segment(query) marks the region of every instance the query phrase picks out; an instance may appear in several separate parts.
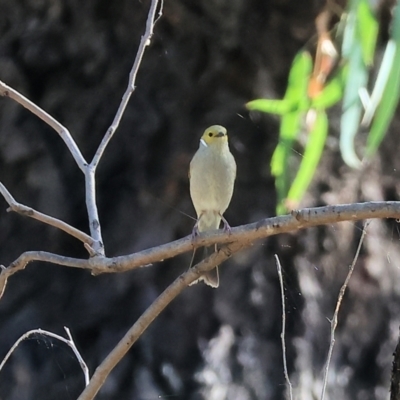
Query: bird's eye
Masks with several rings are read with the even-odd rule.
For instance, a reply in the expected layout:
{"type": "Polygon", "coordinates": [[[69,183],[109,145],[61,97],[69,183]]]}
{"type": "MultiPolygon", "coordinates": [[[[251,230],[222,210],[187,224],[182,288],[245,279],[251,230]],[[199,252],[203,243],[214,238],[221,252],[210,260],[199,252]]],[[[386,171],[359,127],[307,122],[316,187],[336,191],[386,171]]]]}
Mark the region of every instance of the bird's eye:
{"type": "Polygon", "coordinates": [[[208,136],[211,137],[213,136],[213,133],[211,132],[209,132],[208,136]]]}

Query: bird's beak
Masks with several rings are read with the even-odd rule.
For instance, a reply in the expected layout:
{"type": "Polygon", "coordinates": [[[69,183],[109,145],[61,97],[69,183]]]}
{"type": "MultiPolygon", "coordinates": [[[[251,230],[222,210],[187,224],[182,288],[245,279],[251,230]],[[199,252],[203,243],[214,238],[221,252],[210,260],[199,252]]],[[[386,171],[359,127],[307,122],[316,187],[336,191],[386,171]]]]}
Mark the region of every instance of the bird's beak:
{"type": "Polygon", "coordinates": [[[219,131],[216,136],[217,137],[221,137],[225,136],[225,133],[223,131],[219,131]]]}

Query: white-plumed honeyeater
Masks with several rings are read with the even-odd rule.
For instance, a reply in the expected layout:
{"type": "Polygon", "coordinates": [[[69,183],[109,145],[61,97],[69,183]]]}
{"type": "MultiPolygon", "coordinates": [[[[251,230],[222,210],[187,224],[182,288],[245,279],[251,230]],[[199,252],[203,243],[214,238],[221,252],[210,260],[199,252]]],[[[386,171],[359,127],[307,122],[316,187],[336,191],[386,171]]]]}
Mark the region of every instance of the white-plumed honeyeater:
{"type": "MultiPolygon", "coordinates": [[[[200,140],[200,145],[190,164],[189,176],[190,182],[190,192],[192,201],[197,214],[197,222],[193,231],[194,235],[201,232],[219,229],[222,220],[224,224],[224,229],[231,229],[223,215],[228,207],[232,197],[236,175],[236,165],[235,160],[229,149],[227,131],[223,126],[217,125],[213,125],[205,130],[200,140]]],[[[198,281],[203,281],[208,285],[215,288],[219,286],[219,279],[218,266],[214,269],[201,276],[198,281]]],[[[205,256],[209,255],[210,248],[205,248],[205,256]]]]}

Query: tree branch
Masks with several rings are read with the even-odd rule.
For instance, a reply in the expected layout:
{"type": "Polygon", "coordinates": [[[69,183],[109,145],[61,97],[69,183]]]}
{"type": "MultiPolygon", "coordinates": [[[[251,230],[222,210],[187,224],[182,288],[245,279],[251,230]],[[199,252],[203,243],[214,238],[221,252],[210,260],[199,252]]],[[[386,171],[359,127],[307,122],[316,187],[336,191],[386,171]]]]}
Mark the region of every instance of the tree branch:
{"type": "MultiPolygon", "coordinates": [[[[163,1],[156,18],[156,13],[158,0],[152,0],[147,19],[145,33],[142,37],[134,63],[129,76],[128,86],[124,94],[112,124],[107,131],[94,156],[90,165],[86,162],[79,149],[69,132],[64,126],[38,106],[16,91],[1,81],[0,82],[0,95],[8,97],[16,101],[41,119],[58,132],[70,151],[79,167],[85,175],[86,203],[89,222],[89,227],[92,239],[90,246],[90,251],[96,255],[101,256],[105,255],[104,244],[102,238],[100,222],[96,200],[95,175],[97,166],[108,144],[118,127],[130,98],[135,88],[135,81],[146,47],[150,45],[154,29],[155,24],[162,15],[162,11],[163,1]]],[[[76,237],[77,231],[67,225],[63,225],[63,230],[68,229],[72,235],[76,237]]],[[[47,217],[47,223],[54,226],[55,220],[52,220],[47,217]]],[[[43,222],[45,216],[37,214],[43,222]]],[[[57,222],[58,227],[61,229],[61,224],[57,222]]]]}
{"type": "Polygon", "coordinates": [[[108,144],[112,138],[119,125],[130,98],[135,89],[135,81],[146,47],[150,45],[153,34],[154,27],[156,23],[160,18],[162,14],[162,2],[156,19],[156,11],[158,3],[158,0],[152,0],[146,23],[146,29],[139,46],[133,66],[130,72],[128,84],[127,88],[123,96],[117,112],[111,125],[108,129],[93,158],[91,165],[95,170],[108,144]]]}
{"type": "Polygon", "coordinates": [[[208,246],[215,243],[228,244],[196,266],[180,276],[167,288],[136,322],[109,355],[97,369],[89,384],[78,400],[86,400],[93,399],[110,372],[144,331],[159,314],[184,288],[197,279],[205,272],[220,264],[233,254],[251,245],[255,240],[286,232],[291,232],[309,227],[346,221],[355,221],[364,219],[383,218],[393,218],[400,219],[400,202],[370,202],[352,204],[303,209],[294,211],[289,215],[270,218],[259,221],[255,223],[233,228],[230,233],[219,231],[201,234],[193,244],[191,235],[176,241],[137,253],[113,258],[99,257],[93,257],[88,260],[76,259],[43,252],[27,252],[23,254],[7,268],[3,267],[0,276],[0,297],[3,293],[8,277],[22,269],[31,261],[42,261],[71,267],[89,269],[92,273],[121,272],[133,269],[146,264],[166,259],[190,250],[194,247],[208,246]]]}
{"type": "Polygon", "coordinates": [[[282,328],[280,337],[281,337],[282,354],[283,362],[284,375],[286,382],[289,395],[289,400],[293,400],[293,388],[290,379],[287,366],[286,347],[285,334],[286,336],[286,314],[285,297],[283,277],[281,264],[279,258],[277,254],[275,254],[275,257],[280,285],[281,296],[282,314],[282,328]]]}
{"type": "Polygon", "coordinates": [[[105,250],[102,237],[101,231],[101,227],[96,200],[95,174],[95,170],[89,164],[85,170],[85,190],[86,206],[88,214],[89,224],[90,233],[94,240],[93,249],[96,255],[103,256],[105,255],[105,250]]]}
{"type": "Polygon", "coordinates": [[[239,243],[235,243],[224,247],[186,272],[180,275],[148,308],[134,324],[99,366],[96,370],[91,379],[89,384],[78,398],[78,400],[92,400],[96,395],[104,383],[111,371],[126,354],[132,346],[154,320],[186,287],[199,278],[203,273],[212,269],[230,257],[245,246],[239,243]]]}
{"type": "Polygon", "coordinates": [[[0,96],[9,97],[27,109],[46,123],[58,133],[67,146],[79,168],[83,171],[87,163],[67,128],[38,106],[29,100],[24,96],[1,81],[0,82],[0,96]]]}
{"type": "Polygon", "coordinates": [[[337,325],[338,320],[338,316],[345,292],[347,288],[352,275],[356,264],[358,260],[367,230],[368,221],[364,226],[360,240],[354,257],[345,280],[339,292],[333,317],[330,322],[331,326],[330,339],[330,344],[326,364],[324,370],[324,375],[322,388],[320,400],[324,400],[328,381],[328,375],[334,347],[335,341],[335,333],[337,325]]]}
{"type": "Polygon", "coordinates": [[[86,387],[89,383],[89,370],[85,362],[79,352],[73,340],[70,330],[66,327],[64,327],[69,339],[65,339],[65,338],[61,336],[45,330],[40,329],[36,329],[29,331],[25,333],[17,340],[9,351],[6,355],[3,360],[0,364],[0,372],[5,364],[13,353],[20,343],[34,334],[45,335],[59,340],[66,344],[71,348],[75,355],[77,359],[84,374],[85,381],[86,387]]]}
{"type": "Polygon", "coordinates": [[[2,265],[0,265],[0,300],[3,294],[9,277],[26,267],[28,263],[35,261],[45,262],[69,267],[87,269],[92,269],[93,263],[102,262],[105,264],[108,259],[103,258],[97,261],[97,257],[94,257],[87,260],[68,257],[42,251],[30,251],[22,254],[6,268],[2,265]]]}
{"type": "Polygon", "coordinates": [[[0,181],[0,192],[10,207],[6,211],[13,211],[17,213],[37,220],[57,228],[63,231],[76,238],[82,242],[92,246],[93,240],[89,235],[56,218],[49,216],[17,202],[3,184],[0,181]]]}
{"type": "MultiPolygon", "coordinates": [[[[293,211],[288,215],[264,219],[254,223],[233,228],[229,233],[219,230],[201,233],[193,243],[191,235],[175,241],[128,255],[109,258],[101,256],[93,257],[87,260],[67,257],[45,252],[25,252],[7,268],[3,266],[0,275],[0,299],[4,290],[8,277],[20,270],[24,269],[27,264],[33,261],[42,261],[75,268],[88,269],[94,275],[105,273],[118,273],[128,271],[173,257],[199,247],[209,246],[213,244],[238,244],[242,247],[246,247],[257,240],[283,233],[291,232],[319,225],[324,225],[347,221],[355,221],[367,219],[386,218],[400,219],[400,202],[377,202],[359,203],[303,209],[293,211]]],[[[219,251],[223,251],[227,247],[224,247],[219,251]]]]}

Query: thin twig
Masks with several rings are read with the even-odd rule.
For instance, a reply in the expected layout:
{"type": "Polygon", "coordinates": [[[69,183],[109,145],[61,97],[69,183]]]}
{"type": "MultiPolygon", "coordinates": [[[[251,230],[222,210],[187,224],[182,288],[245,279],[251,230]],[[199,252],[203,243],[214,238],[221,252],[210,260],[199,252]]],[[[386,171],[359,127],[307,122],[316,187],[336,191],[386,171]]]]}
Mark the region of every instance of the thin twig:
{"type": "Polygon", "coordinates": [[[27,109],[46,123],[58,133],[67,146],[78,166],[83,172],[87,163],[67,128],[38,106],[29,100],[24,96],[1,81],[0,82],[0,96],[9,97],[27,109]]]}
{"type": "Polygon", "coordinates": [[[96,395],[113,369],[126,354],[132,346],[157,316],[189,285],[196,280],[205,272],[215,267],[217,261],[219,263],[230,257],[243,247],[239,244],[229,246],[229,252],[227,247],[223,248],[178,277],[149,307],[134,324],[104,360],[97,368],[91,379],[89,384],[78,398],[78,400],[92,400],[96,395]]]}
{"type": "Polygon", "coordinates": [[[310,208],[294,211],[289,215],[275,217],[266,219],[250,224],[232,228],[230,232],[218,231],[201,233],[193,244],[192,234],[175,241],[128,255],[109,258],[100,256],[93,257],[88,260],[71,258],[44,252],[25,252],[6,268],[0,266],[0,299],[4,290],[8,277],[25,268],[27,264],[33,261],[42,261],[70,267],[90,270],[93,275],[105,273],[119,273],[129,271],[136,268],[146,266],[193,250],[193,247],[199,248],[216,244],[240,244],[245,247],[257,240],[283,233],[291,232],[319,225],[330,225],[338,222],[382,218],[400,219],[400,202],[368,202],[343,205],[310,208]]]}
{"type": "Polygon", "coordinates": [[[81,242],[89,244],[90,246],[93,244],[93,240],[90,236],[83,232],[73,227],[65,222],[53,217],[51,217],[36,210],[30,207],[28,207],[17,202],[3,184],[0,181],[0,192],[10,207],[7,211],[13,211],[20,214],[37,220],[57,228],[67,233],[81,241],[81,242]]]}
{"type": "Polygon", "coordinates": [[[286,322],[286,315],[285,302],[284,287],[281,264],[278,255],[275,254],[277,268],[280,285],[281,294],[282,314],[282,327],[281,336],[282,352],[283,362],[284,374],[287,385],[289,392],[289,396],[290,400],[293,400],[293,391],[291,382],[289,376],[287,367],[286,348],[285,340],[286,322]]]}
{"type": "Polygon", "coordinates": [[[0,364],[0,372],[12,354],[21,342],[27,339],[34,334],[45,335],[59,340],[66,344],[71,348],[75,355],[84,374],[85,382],[86,387],[89,383],[89,370],[85,362],[79,352],[73,340],[70,330],[66,327],[64,327],[65,330],[69,339],[67,339],[61,336],[45,330],[39,329],[30,330],[22,335],[14,344],[8,352],[0,364]]]}
{"type": "Polygon", "coordinates": [[[105,268],[106,262],[111,260],[109,259],[101,259],[97,261],[97,257],[90,258],[89,260],[72,258],[41,251],[33,251],[29,252],[26,252],[22,254],[6,268],[2,265],[0,265],[0,298],[1,300],[7,284],[8,278],[18,271],[23,270],[27,264],[36,261],[46,262],[62,266],[86,269],[92,269],[95,262],[98,262],[102,261],[105,268]]]}
{"type": "Polygon", "coordinates": [[[162,14],[162,8],[160,8],[157,19],[156,16],[155,18],[158,0],[152,0],[147,19],[145,32],[141,39],[134,63],[129,75],[128,85],[113,121],[102,140],[96,152],[90,165],[91,165],[95,170],[107,146],[119,125],[130,98],[135,89],[135,81],[146,47],[150,45],[155,24],[162,14]]]}
{"type": "Polygon", "coordinates": [[[369,222],[366,222],[364,226],[360,240],[352,263],[349,267],[349,271],[346,277],[345,281],[340,290],[337,301],[336,306],[333,317],[331,321],[331,330],[330,345],[329,347],[326,365],[324,370],[323,387],[322,386],[321,400],[324,400],[327,385],[329,369],[335,342],[335,331],[337,326],[339,310],[347,287],[353,272],[361,250],[366,233],[369,222]]]}
{"type": "Polygon", "coordinates": [[[157,16],[154,20],[154,22],[153,26],[155,26],[158,21],[159,21],[162,16],[162,13],[164,5],[164,0],[161,0],[160,3],[159,11],[157,16]]]}

